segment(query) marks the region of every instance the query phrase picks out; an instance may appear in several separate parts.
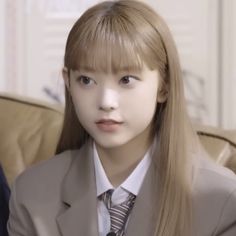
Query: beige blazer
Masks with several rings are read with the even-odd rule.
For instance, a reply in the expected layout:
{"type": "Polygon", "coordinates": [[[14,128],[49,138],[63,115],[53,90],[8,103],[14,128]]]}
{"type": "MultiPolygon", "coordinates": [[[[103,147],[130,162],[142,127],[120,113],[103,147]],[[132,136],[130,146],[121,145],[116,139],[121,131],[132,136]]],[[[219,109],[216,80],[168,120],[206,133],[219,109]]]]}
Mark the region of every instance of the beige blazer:
{"type": "MultiPolygon", "coordinates": [[[[12,193],[10,201],[10,216],[8,224],[9,236],[98,236],[98,230],[96,188],[91,145],[85,145],[81,150],[69,151],[63,153],[24,172],[16,181],[12,189],[12,193]]],[[[216,165],[210,161],[199,158],[195,172],[193,208],[193,236],[236,236],[236,177],[232,172],[222,167],[216,165]]],[[[151,166],[146,176],[133,208],[127,228],[126,236],[151,236],[153,229],[152,213],[154,209],[158,213],[158,208],[152,205],[154,201],[152,193],[152,179],[153,167],[151,166]]]]}

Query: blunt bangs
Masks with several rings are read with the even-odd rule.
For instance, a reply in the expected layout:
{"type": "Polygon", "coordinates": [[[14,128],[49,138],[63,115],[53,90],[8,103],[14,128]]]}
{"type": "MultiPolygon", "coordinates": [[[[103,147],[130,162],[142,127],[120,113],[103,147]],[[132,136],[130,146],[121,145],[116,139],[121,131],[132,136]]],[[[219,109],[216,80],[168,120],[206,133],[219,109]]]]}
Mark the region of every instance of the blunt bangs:
{"type": "Polygon", "coordinates": [[[137,21],[136,25],[121,14],[104,14],[100,17],[95,19],[95,17],[91,16],[84,19],[83,16],[77,21],[77,29],[72,28],[73,34],[77,32],[76,42],[71,40],[68,37],[67,48],[65,58],[65,66],[70,69],[77,70],[81,68],[90,70],[108,72],[116,72],[124,70],[128,71],[141,70],[144,62],[150,69],[158,69],[156,54],[152,48],[148,48],[147,44],[145,41],[145,35],[138,31],[137,21]]]}

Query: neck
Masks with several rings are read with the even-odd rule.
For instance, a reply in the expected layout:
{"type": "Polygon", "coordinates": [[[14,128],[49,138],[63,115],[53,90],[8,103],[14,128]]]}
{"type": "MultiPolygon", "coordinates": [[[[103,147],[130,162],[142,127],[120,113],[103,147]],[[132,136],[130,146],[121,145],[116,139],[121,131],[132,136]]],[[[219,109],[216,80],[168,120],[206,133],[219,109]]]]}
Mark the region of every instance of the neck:
{"type": "Polygon", "coordinates": [[[138,140],[136,136],[135,140],[131,140],[130,142],[118,147],[110,148],[104,148],[96,144],[97,151],[102,164],[108,178],[112,185],[115,187],[119,186],[132,172],[138,164],[142,159],[147,151],[151,143],[150,139],[143,140],[143,138],[139,139],[138,140]]]}

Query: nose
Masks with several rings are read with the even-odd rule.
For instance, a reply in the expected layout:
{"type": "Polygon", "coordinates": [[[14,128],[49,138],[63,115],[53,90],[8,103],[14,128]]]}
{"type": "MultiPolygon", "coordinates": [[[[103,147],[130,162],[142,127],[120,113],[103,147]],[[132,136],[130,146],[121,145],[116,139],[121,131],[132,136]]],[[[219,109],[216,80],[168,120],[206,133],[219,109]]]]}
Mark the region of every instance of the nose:
{"type": "Polygon", "coordinates": [[[117,109],[118,107],[118,94],[115,90],[107,88],[105,88],[101,91],[99,101],[99,110],[107,111],[111,111],[117,109]]]}

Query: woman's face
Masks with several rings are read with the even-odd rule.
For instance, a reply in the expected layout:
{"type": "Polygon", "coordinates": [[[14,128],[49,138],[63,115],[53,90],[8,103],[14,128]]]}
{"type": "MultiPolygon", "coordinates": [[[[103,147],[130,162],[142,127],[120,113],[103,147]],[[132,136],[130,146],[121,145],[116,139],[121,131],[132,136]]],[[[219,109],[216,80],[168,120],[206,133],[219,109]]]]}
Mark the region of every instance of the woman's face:
{"type": "Polygon", "coordinates": [[[130,141],[135,142],[136,138],[146,142],[150,134],[151,124],[156,108],[157,102],[163,100],[158,94],[160,83],[159,74],[157,70],[150,70],[145,64],[142,69],[138,71],[123,70],[117,73],[106,73],[94,71],[87,68],[74,71],[70,71],[70,84],[68,81],[68,77],[64,75],[65,81],[71,94],[77,115],[80,122],[85,129],[95,141],[99,145],[104,148],[114,148],[129,143],[130,141]]]}

